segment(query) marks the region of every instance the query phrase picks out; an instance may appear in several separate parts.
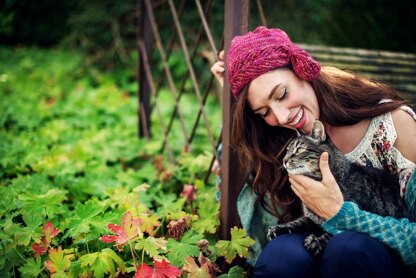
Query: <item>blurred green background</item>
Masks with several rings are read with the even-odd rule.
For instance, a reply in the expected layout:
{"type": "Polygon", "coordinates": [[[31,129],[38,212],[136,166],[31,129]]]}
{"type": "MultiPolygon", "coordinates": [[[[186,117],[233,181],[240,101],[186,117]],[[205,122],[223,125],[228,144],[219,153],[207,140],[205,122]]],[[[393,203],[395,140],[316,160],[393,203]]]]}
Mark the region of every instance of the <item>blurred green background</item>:
{"type": "MultiPolygon", "coordinates": [[[[125,65],[135,61],[131,59],[131,53],[136,51],[137,22],[140,15],[137,10],[138,2],[133,0],[119,1],[78,0],[70,1],[39,0],[35,1],[23,0],[3,0],[0,5],[0,43],[8,45],[31,45],[49,47],[58,45],[74,48],[80,48],[88,54],[90,61],[105,69],[112,69],[120,64],[125,65]]],[[[416,21],[413,17],[416,13],[416,2],[411,0],[263,0],[262,3],[269,26],[273,26],[285,29],[295,42],[399,51],[416,52],[416,21]]],[[[218,44],[222,35],[223,23],[224,1],[214,0],[209,21],[218,44]]],[[[194,1],[186,1],[181,18],[185,34],[191,33],[196,23],[200,24],[198,12],[194,1]]],[[[169,9],[159,9],[166,1],[152,1],[156,12],[156,17],[159,21],[169,9]]],[[[254,0],[251,2],[252,12],[251,29],[260,23],[254,0]]],[[[162,38],[170,35],[169,31],[161,32],[162,38]]],[[[177,8],[180,1],[175,1],[177,8]]],[[[207,1],[201,1],[202,5],[207,1]]]]}
{"type": "MultiPolygon", "coordinates": [[[[137,139],[138,70],[137,27],[140,17],[137,1],[81,0],[67,1],[45,0],[2,0],[0,6],[0,195],[0,233],[4,256],[0,256],[0,271],[4,277],[28,276],[28,272],[41,274],[43,265],[39,259],[31,269],[27,258],[34,256],[31,247],[46,219],[59,224],[60,231],[67,231],[63,243],[66,249],[76,244],[80,254],[88,253],[87,249],[102,250],[98,237],[102,232],[101,227],[92,227],[79,233],[70,228],[77,219],[76,212],[79,204],[97,198],[108,211],[98,216],[106,221],[113,217],[120,219],[122,209],[113,209],[118,200],[124,206],[123,194],[131,194],[140,183],[150,184],[150,188],[141,201],[155,212],[180,211],[174,204],[184,204],[179,195],[184,184],[195,184],[198,190],[198,204],[189,206],[190,211],[202,206],[207,212],[193,225],[210,228],[213,234],[218,226],[218,202],[214,199],[216,176],[211,174],[205,185],[203,181],[209,168],[213,153],[203,120],[199,121],[189,153],[184,151],[184,137],[179,123],[175,119],[168,139],[178,164],[173,168],[161,154],[166,153],[163,131],[156,113],[151,114],[152,140],[137,139]],[[46,215],[33,215],[32,209],[41,210],[45,207],[46,215]]],[[[416,52],[416,1],[394,0],[262,0],[268,25],[286,30],[294,42],[409,52],[416,52]]],[[[195,1],[175,1],[176,8],[185,3],[179,17],[190,50],[196,41],[197,29],[201,23],[195,1]]],[[[167,52],[169,41],[175,33],[172,18],[166,0],[152,0],[163,46],[167,52]]],[[[199,84],[204,90],[211,75],[209,69],[213,59],[208,42],[205,37],[201,43],[196,44],[198,57],[193,62],[199,84]]],[[[179,103],[189,135],[199,109],[191,80],[187,78],[184,84],[184,93],[179,103]]],[[[214,0],[207,17],[216,45],[219,50],[224,26],[224,1],[214,0]]],[[[221,129],[220,98],[218,94],[210,94],[204,108],[216,143],[221,129]]],[[[167,61],[178,89],[188,68],[177,41],[167,61]]],[[[175,100],[166,81],[156,84],[162,119],[168,119],[173,112],[175,100]]],[[[163,77],[164,72],[159,51],[154,51],[150,57],[155,77],[163,77]]],[[[255,1],[252,0],[250,30],[261,23],[255,1]]],[[[200,1],[204,7],[208,1],[200,1]]],[[[128,252],[124,258],[130,260],[128,252]]]]}
{"type": "MultiPolygon", "coordinates": [[[[92,88],[100,87],[106,79],[133,98],[138,92],[138,48],[137,44],[138,24],[141,18],[140,1],[81,0],[67,1],[45,0],[5,0],[0,2],[0,36],[1,60],[4,70],[1,74],[10,78],[7,65],[31,61],[33,71],[44,70],[35,58],[40,55],[48,63],[54,64],[79,59],[76,68],[66,81],[83,79],[92,88]],[[74,53],[74,58],[59,58],[64,53],[74,53]]],[[[283,28],[294,42],[332,46],[338,46],[407,52],[416,52],[416,1],[409,0],[261,0],[268,26],[283,28]]],[[[169,40],[176,39],[167,61],[175,84],[178,90],[188,69],[178,40],[167,0],[153,0],[152,3],[163,46],[168,53],[169,40]]],[[[195,1],[185,0],[174,0],[179,16],[186,42],[190,51],[195,43],[201,21],[195,1]]],[[[214,60],[207,38],[203,37],[202,41],[196,44],[198,57],[193,60],[193,67],[203,90],[211,77],[209,69],[214,60]]],[[[225,1],[213,0],[210,9],[206,16],[217,48],[220,49],[223,34],[225,1]]],[[[164,71],[159,51],[153,51],[150,60],[154,77],[163,79],[164,71]]],[[[174,97],[169,97],[171,89],[165,78],[156,86],[163,103],[174,103],[174,97]]],[[[250,1],[250,30],[261,24],[257,1],[250,1]]],[[[216,116],[220,111],[220,89],[216,94],[212,94],[210,101],[213,105],[216,116]]],[[[184,95],[194,96],[194,87],[189,77],[184,84],[184,95]]],[[[219,115],[214,118],[213,129],[218,128],[221,121],[219,115]]],[[[201,0],[201,4],[204,8],[208,0],[201,0]]],[[[196,103],[195,97],[190,103],[196,103]]],[[[179,130],[180,125],[173,127],[179,130]]],[[[158,130],[154,134],[162,132],[158,130]]]]}

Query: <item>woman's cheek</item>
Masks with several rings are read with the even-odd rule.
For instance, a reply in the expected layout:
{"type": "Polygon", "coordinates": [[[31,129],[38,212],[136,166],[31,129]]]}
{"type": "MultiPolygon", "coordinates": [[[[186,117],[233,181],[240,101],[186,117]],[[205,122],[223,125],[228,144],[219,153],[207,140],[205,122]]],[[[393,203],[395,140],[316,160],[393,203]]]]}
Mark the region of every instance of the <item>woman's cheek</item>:
{"type": "Polygon", "coordinates": [[[277,126],[279,125],[277,119],[272,115],[270,115],[270,116],[264,119],[267,124],[271,126],[277,126]]]}

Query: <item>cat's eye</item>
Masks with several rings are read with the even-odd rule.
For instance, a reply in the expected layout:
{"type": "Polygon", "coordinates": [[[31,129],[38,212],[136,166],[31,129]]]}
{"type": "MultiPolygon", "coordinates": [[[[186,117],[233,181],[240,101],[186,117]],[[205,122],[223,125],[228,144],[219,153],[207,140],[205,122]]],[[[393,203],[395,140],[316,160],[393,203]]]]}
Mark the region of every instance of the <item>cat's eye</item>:
{"type": "Polygon", "coordinates": [[[296,148],[296,153],[301,153],[306,151],[306,149],[307,148],[303,147],[300,146],[296,148]]]}

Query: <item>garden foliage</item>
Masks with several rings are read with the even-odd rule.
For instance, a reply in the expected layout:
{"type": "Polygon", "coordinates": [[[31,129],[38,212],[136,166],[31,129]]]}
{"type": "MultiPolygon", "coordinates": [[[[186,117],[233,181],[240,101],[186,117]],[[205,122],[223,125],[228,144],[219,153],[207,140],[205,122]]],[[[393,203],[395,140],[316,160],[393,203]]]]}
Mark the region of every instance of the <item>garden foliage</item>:
{"type": "Polygon", "coordinates": [[[159,152],[163,139],[156,136],[150,141],[137,138],[137,100],[134,85],[116,86],[110,74],[95,73],[93,77],[81,64],[82,58],[79,54],[57,50],[17,49],[0,48],[0,111],[0,253],[0,273],[6,277],[209,277],[224,275],[226,277],[242,277],[245,269],[234,267],[227,273],[221,273],[216,261],[223,257],[229,264],[237,257],[248,257],[247,248],[254,243],[241,229],[235,228],[231,231],[231,240],[219,240],[216,235],[219,222],[219,204],[215,197],[214,176],[205,184],[203,180],[212,156],[205,146],[198,146],[193,149],[201,152],[179,154],[178,164],[170,165],[159,152]]]}

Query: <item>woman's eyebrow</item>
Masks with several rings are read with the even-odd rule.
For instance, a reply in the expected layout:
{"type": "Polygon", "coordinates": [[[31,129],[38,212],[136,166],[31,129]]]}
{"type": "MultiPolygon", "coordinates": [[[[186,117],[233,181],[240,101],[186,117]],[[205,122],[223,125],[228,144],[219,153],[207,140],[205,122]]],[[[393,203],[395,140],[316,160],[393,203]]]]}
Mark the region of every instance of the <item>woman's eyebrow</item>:
{"type": "MultiPolygon", "coordinates": [[[[279,83],[273,87],[270,92],[268,98],[268,100],[272,99],[272,98],[276,92],[277,90],[281,85],[281,83],[279,83]]],[[[253,109],[254,114],[255,113],[262,109],[264,107],[258,107],[260,108],[253,109]]]]}
{"type": "Polygon", "coordinates": [[[278,84],[274,86],[270,92],[269,97],[268,95],[268,100],[272,99],[273,95],[275,94],[277,90],[281,85],[281,83],[278,83],[278,84]]]}

